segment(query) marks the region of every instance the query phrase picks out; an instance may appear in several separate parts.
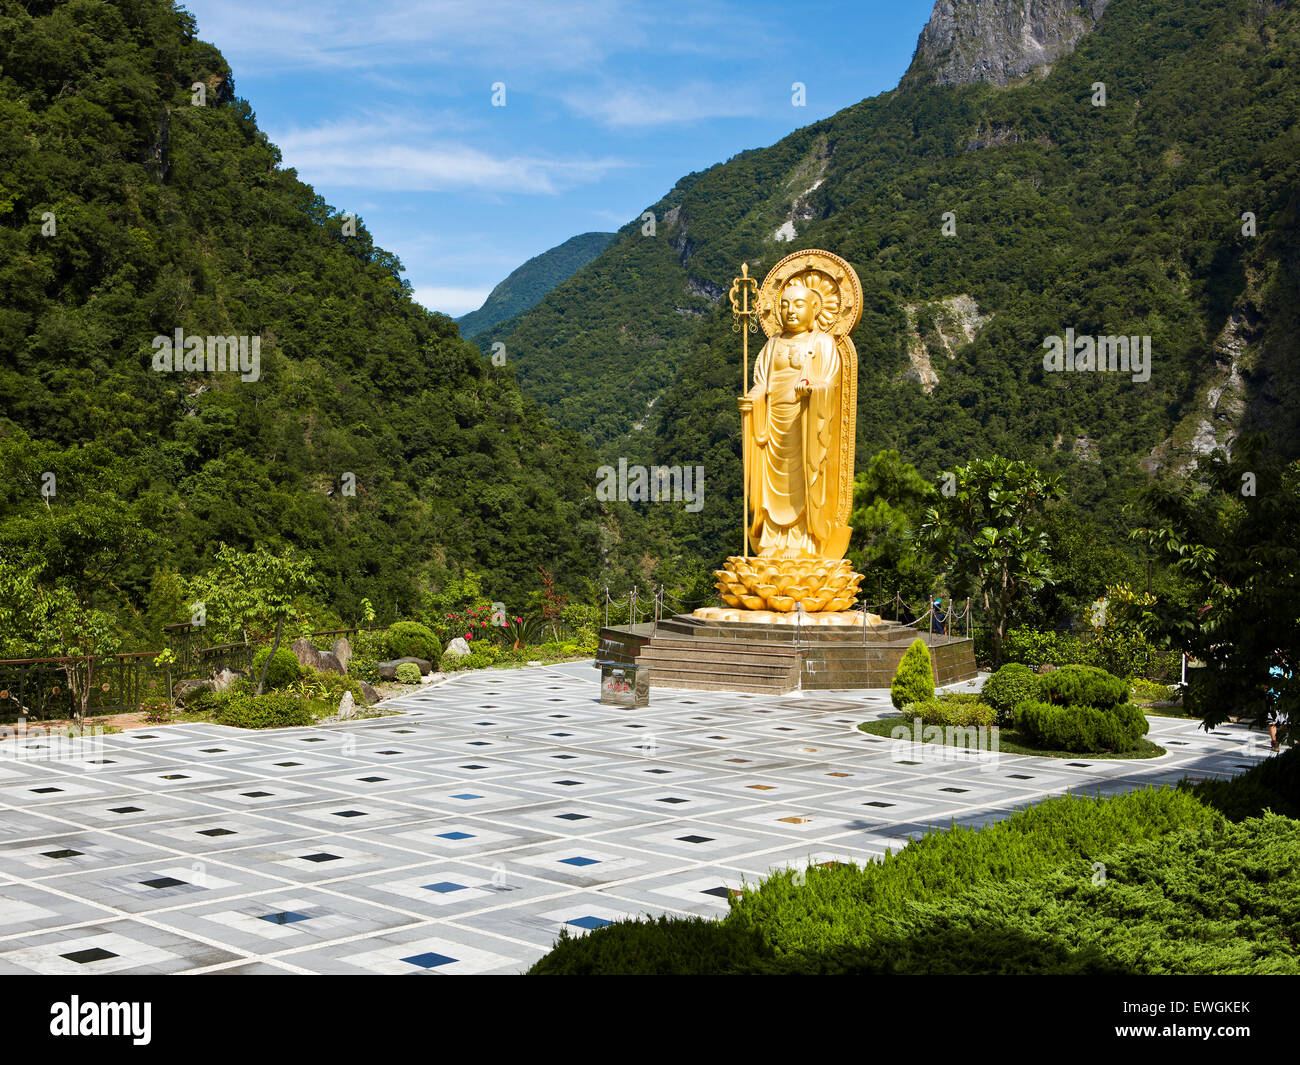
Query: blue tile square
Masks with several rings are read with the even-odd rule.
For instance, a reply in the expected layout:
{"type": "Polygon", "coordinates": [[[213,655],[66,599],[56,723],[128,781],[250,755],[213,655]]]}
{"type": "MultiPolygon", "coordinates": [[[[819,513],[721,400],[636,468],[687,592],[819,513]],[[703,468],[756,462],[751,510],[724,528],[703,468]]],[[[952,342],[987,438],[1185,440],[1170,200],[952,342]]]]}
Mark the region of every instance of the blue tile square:
{"type": "Polygon", "coordinates": [[[452,882],[441,882],[422,886],[426,889],[440,893],[449,893],[460,890],[466,889],[466,885],[462,885],[452,882]]]}
{"type": "Polygon", "coordinates": [[[438,834],[439,838],[457,841],[470,838],[474,838],[473,834],[457,831],[438,834]]]}
{"type": "Polygon", "coordinates": [[[403,961],[419,967],[428,969],[454,962],[458,960],[432,951],[426,953],[401,959],[403,961]]]}
{"type": "Polygon", "coordinates": [[[482,796],[470,793],[462,793],[451,796],[452,798],[460,800],[470,800],[482,798],[482,796]]]}
{"type": "Polygon", "coordinates": [[[559,860],[563,863],[578,866],[586,866],[594,864],[599,864],[599,860],[589,858],[580,856],[576,856],[559,860]]]}
{"type": "Polygon", "coordinates": [[[567,922],[568,924],[585,929],[590,930],[611,925],[611,921],[593,916],[589,915],[583,917],[571,920],[567,922]]]}

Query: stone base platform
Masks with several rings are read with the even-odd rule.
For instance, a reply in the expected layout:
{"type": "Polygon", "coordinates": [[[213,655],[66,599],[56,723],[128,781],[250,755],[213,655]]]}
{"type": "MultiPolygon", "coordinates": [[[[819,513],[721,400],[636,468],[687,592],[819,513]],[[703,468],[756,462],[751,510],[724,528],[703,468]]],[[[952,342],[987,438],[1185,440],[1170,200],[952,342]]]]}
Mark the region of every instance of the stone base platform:
{"type": "Polygon", "coordinates": [[[977,676],[972,639],[925,633],[892,621],[852,625],[725,620],[680,614],[653,624],[602,628],[597,665],[649,673],[649,686],[697,690],[724,690],[780,694],[799,689],[888,688],[907,647],[919,636],[929,647],[937,685],[948,685],[977,676]]]}

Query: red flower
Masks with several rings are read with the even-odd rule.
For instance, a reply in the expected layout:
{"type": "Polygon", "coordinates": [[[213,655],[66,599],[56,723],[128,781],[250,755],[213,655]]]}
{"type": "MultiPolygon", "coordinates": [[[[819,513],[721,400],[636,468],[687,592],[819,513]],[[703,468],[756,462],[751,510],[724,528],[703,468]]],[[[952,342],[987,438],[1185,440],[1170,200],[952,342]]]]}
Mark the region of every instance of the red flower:
{"type": "Polygon", "coordinates": [[[472,633],[468,632],[467,632],[464,637],[467,641],[472,640],[472,633]]]}

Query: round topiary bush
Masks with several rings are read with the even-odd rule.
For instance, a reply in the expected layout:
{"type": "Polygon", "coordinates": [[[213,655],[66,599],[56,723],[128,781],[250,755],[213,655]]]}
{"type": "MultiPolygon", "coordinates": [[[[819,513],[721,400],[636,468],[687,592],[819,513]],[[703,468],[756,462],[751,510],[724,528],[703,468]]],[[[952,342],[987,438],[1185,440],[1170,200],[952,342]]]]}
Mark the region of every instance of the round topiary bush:
{"type": "Polygon", "coordinates": [[[1068,665],[1047,674],[1039,680],[1040,699],[1050,703],[1069,706],[1087,706],[1105,710],[1127,702],[1129,695],[1129,687],[1127,682],[1095,667],[1079,665],[1068,665]]]}
{"type": "Polygon", "coordinates": [[[396,679],[400,682],[406,684],[419,684],[421,680],[421,675],[419,667],[413,663],[405,662],[399,665],[396,670],[396,679]]]}
{"type": "Polygon", "coordinates": [[[997,709],[1002,722],[1010,719],[1015,706],[1023,701],[1039,699],[1040,687],[1039,679],[1028,666],[1020,663],[1007,663],[986,680],[981,693],[982,700],[997,709]]]}
{"type": "Polygon", "coordinates": [[[417,657],[433,663],[437,662],[444,651],[436,635],[425,625],[411,621],[396,622],[389,627],[385,634],[385,649],[389,659],[408,657],[417,657]]]}
{"type": "Polygon", "coordinates": [[[1149,728],[1146,718],[1135,704],[1124,703],[1106,710],[1084,705],[1060,705],[1034,700],[1028,700],[1016,706],[1014,712],[1017,725],[1033,743],[1046,749],[1070,751],[1080,753],[1124,752],[1137,749],[1149,728]]]}
{"type": "MultiPolygon", "coordinates": [[[[276,689],[288,686],[301,677],[303,670],[296,656],[289,648],[282,646],[276,652],[266,672],[265,689],[276,689]]],[[[263,647],[254,655],[251,676],[254,687],[270,652],[270,647],[263,647]]]]}
{"type": "Polygon", "coordinates": [[[918,638],[909,646],[902,659],[891,684],[891,700],[896,709],[901,709],[909,703],[929,702],[934,700],[935,686],[930,654],[927,646],[922,639],[918,638]]]}

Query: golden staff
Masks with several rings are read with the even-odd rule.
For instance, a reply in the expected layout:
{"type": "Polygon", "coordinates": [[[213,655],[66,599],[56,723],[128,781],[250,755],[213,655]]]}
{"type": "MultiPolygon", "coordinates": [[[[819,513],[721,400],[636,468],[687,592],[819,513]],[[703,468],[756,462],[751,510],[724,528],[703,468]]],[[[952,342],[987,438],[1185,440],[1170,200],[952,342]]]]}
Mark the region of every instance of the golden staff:
{"type": "MultiPolygon", "coordinates": [[[[757,280],[748,276],[748,263],[743,263],[741,276],[734,279],[729,294],[733,315],[733,332],[742,333],[742,402],[747,395],[748,389],[748,334],[757,331],[757,310],[753,302],[758,286],[757,280]]],[[[747,559],[749,554],[748,473],[748,464],[745,460],[745,434],[742,416],[743,544],[743,554],[747,559]]]]}

